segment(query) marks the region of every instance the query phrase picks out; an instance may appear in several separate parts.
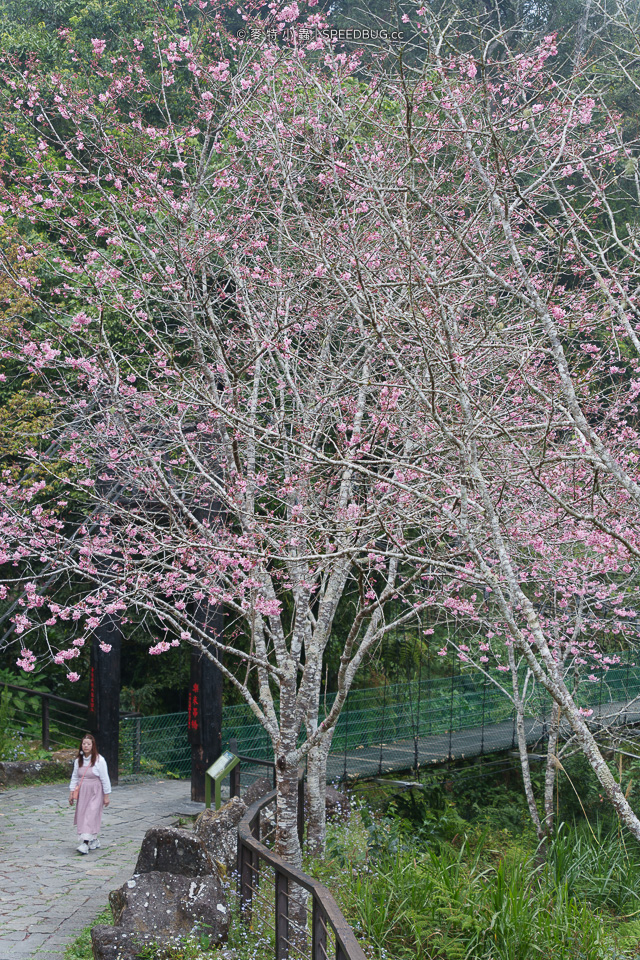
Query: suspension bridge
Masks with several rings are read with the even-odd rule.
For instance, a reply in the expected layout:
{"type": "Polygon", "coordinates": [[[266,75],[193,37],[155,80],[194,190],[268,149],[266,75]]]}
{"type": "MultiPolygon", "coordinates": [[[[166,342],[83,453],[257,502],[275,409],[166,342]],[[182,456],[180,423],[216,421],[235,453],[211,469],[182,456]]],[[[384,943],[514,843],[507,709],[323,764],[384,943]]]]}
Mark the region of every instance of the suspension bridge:
{"type": "MultiPolygon", "coordinates": [[[[328,778],[330,782],[368,777],[508,751],[517,748],[515,719],[511,702],[491,679],[470,671],[454,675],[350,691],[337,724],[328,763],[328,778]]],[[[157,716],[124,718],[121,723],[121,773],[168,771],[174,775],[188,778],[191,764],[187,732],[187,713],[176,713],[157,716]]],[[[596,682],[583,680],[574,693],[578,705],[591,712],[588,722],[597,729],[640,723],[640,666],[628,663],[609,668],[596,682]]],[[[269,738],[246,704],[225,706],[223,713],[224,748],[235,738],[239,754],[262,760],[273,760],[269,738]]],[[[548,731],[552,704],[546,692],[537,689],[527,702],[525,733],[529,746],[545,740],[548,731]]],[[[328,694],[321,711],[321,719],[330,708],[334,697],[328,694]]],[[[565,721],[561,734],[567,736],[569,729],[565,721]]]]}

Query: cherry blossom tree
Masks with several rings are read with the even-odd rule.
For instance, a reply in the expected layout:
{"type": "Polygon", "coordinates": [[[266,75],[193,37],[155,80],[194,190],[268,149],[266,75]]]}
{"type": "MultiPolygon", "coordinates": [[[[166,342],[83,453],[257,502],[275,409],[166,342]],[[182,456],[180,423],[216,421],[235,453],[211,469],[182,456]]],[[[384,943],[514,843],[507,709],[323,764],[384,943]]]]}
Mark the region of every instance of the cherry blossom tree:
{"type": "MultiPolygon", "coordinates": [[[[326,257],[309,260],[300,229],[308,209],[324,219],[328,243],[341,238],[341,214],[323,192],[335,173],[335,138],[329,113],[337,90],[348,87],[359,60],[334,54],[321,38],[301,50],[228,44],[213,53],[186,29],[180,37],[158,34],[152,77],[141,67],[142,43],[135,40],[131,58],[109,57],[105,41],[94,39],[91,86],[85,76],[40,76],[38,64],[3,63],[3,103],[13,144],[2,187],[3,216],[34,227],[20,249],[19,266],[4,263],[9,277],[30,297],[36,311],[4,331],[4,360],[8,376],[29,372],[53,416],[44,447],[25,450],[26,467],[45,477],[29,484],[6,473],[2,487],[2,560],[19,568],[6,579],[26,589],[13,623],[23,648],[17,662],[27,671],[46,656],[77,680],[72,662],[104,618],[148,619],[158,631],[149,652],[156,656],[181,643],[196,645],[239,688],[273,743],[278,785],[278,844],[286,857],[299,863],[296,817],[298,765],[306,756],[310,798],[309,841],[318,850],[324,841],[325,763],[337,719],[360,664],[393,625],[386,620],[387,602],[410,589],[421,567],[403,568],[404,546],[421,538],[414,517],[397,520],[397,491],[385,482],[407,450],[418,413],[398,404],[391,373],[393,362],[326,273],[326,257]],[[342,650],[336,701],[321,726],[317,724],[323,662],[338,604],[352,605],[352,624],[342,650]],[[206,609],[222,605],[229,616],[223,637],[209,630],[206,609]],[[305,195],[303,208],[291,206],[286,187],[294,179],[305,195]],[[68,584],[72,599],[61,605],[51,591],[51,582],[68,584]],[[66,645],[55,645],[50,629],[64,627],[66,645]]],[[[294,16],[287,7],[278,17],[282,27],[294,16]]],[[[399,619],[416,615],[409,606],[399,619]]]]}
{"type": "MultiPolygon", "coordinates": [[[[491,594],[506,634],[507,669],[511,668],[523,769],[531,813],[541,835],[545,834],[529,784],[516,660],[522,659],[535,683],[545,688],[556,704],[556,721],[562,714],[619,815],[638,838],[640,824],[611,773],[570,687],[577,667],[598,662],[599,609],[614,609],[613,631],[634,639],[638,548],[637,465],[637,258],[631,230],[619,223],[624,191],[637,188],[630,148],[622,141],[616,121],[579,77],[564,81],[548,68],[556,49],[553,36],[529,53],[492,60],[490,54],[452,56],[443,36],[426,24],[432,54],[430,75],[414,86],[397,82],[394,100],[399,106],[394,130],[406,158],[401,176],[385,167],[370,172],[370,190],[397,240],[396,256],[386,263],[387,270],[407,279],[401,294],[376,303],[375,321],[382,340],[402,335],[412,352],[397,350],[397,363],[424,414],[428,442],[414,444],[405,468],[438,479],[432,486],[413,487],[448,534],[440,541],[466,559],[466,568],[448,583],[454,595],[438,601],[466,619],[484,623],[482,586],[491,594]],[[573,622],[557,634],[561,621],[539,609],[550,588],[561,607],[573,609],[573,622]],[[550,581],[549,557],[557,566],[559,582],[550,581]]],[[[376,278],[363,260],[358,262],[361,311],[368,316],[376,278]]],[[[552,755],[546,783],[553,783],[552,755]]]]}
{"type": "MultiPolygon", "coordinates": [[[[574,679],[607,655],[598,646],[604,627],[632,621],[638,542],[635,507],[635,386],[611,360],[632,325],[634,257],[615,257],[603,239],[616,225],[615,166],[630,159],[616,126],[578,76],[563,85],[552,75],[553,37],[528,54],[455,54],[423,10],[426,59],[415,71],[338,52],[321,36],[283,35],[301,11],[294,3],[279,13],[280,45],[234,41],[217,25],[158,34],[153,54],[136,40],[130,58],[110,57],[105,41],[95,39],[91,76],[42,76],[36,62],[2,64],[2,108],[11,140],[0,196],[4,219],[22,225],[25,241],[7,274],[35,308],[4,332],[3,355],[8,377],[28,371],[52,412],[55,461],[42,448],[25,451],[27,467],[48,478],[29,484],[4,476],[0,545],[14,581],[27,591],[15,621],[24,670],[47,655],[76,679],[72,661],[104,617],[115,615],[154,623],[153,656],[183,641],[202,649],[240,691],[272,739],[277,770],[279,843],[284,855],[299,863],[295,791],[300,760],[308,758],[311,846],[323,846],[325,763],[335,724],[357,671],[388,630],[430,608],[463,622],[472,641],[457,653],[485,670],[491,656],[510,677],[519,718],[526,703],[517,664],[550,695],[623,821],[640,839],[640,823],[616,784],[576,698],[574,679]],[[343,647],[335,703],[322,723],[317,722],[324,655],[340,604],[352,605],[352,625],[343,647]],[[222,638],[207,629],[206,605],[225,605],[229,623],[222,638]],[[74,586],[73,598],[62,606],[44,587],[45,575],[74,586]],[[67,645],[55,646],[49,631],[63,623],[67,645]],[[405,601],[393,620],[389,601],[405,601]]],[[[529,790],[531,817],[547,832],[529,790]]],[[[519,737],[526,782],[526,745],[519,737]]]]}

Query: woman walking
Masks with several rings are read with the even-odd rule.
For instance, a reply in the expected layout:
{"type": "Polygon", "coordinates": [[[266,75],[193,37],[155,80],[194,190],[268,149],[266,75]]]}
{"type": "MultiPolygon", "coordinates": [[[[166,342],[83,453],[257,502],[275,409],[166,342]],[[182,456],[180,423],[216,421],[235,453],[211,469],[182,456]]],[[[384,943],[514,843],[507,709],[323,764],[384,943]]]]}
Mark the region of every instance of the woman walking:
{"type": "Polygon", "coordinates": [[[111,786],[105,759],[99,755],[95,739],[90,733],[82,738],[78,754],[75,760],[70,785],[69,805],[76,803],[74,820],[81,842],[77,849],[79,853],[85,854],[100,847],[98,836],[101,824],[103,807],[109,806],[111,786]]]}

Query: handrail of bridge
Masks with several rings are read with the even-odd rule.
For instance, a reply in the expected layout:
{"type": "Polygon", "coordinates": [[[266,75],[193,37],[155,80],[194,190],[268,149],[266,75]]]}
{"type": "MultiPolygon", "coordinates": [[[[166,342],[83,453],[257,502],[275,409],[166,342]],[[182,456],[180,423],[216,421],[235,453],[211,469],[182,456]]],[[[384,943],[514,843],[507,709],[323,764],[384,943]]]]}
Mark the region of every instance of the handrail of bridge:
{"type": "Polygon", "coordinates": [[[289,891],[290,884],[297,884],[311,894],[312,900],[311,948],[310,960],[328,960],[327,945],[328,926],[332,929],[335,939],[335,960],[366,960],[365,955],[333,896],[326,887],[287,862],[260,842],[261,811],[275,801],[277,791],[273,790],[250,806],[238,827],[238,867],[240,900],[244,922],[250,924],[253,896],[258,884],[260,860],[274,868],[275,876],[275,960],[285,960],[289,955],[289,948],[291,941],[289,907],[290,898],[289,891]]]}

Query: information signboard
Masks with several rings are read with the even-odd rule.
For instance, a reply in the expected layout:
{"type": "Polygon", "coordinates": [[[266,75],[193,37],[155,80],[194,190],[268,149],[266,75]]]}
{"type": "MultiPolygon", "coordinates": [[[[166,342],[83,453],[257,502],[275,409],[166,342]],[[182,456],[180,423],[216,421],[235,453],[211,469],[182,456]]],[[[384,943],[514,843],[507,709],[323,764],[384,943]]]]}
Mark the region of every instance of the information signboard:
{"type": "Polygon", "coordinates": [[[216,810],[220,808],[221,804],[221,782],[236,766],[240,762],[239,758],[229,751],[224,751],[220,756],[206,771],[205,794],[205,805],[208,810],[211,806],[211,782],[213,779],[215,792],[215,806],[216,810]]]}

